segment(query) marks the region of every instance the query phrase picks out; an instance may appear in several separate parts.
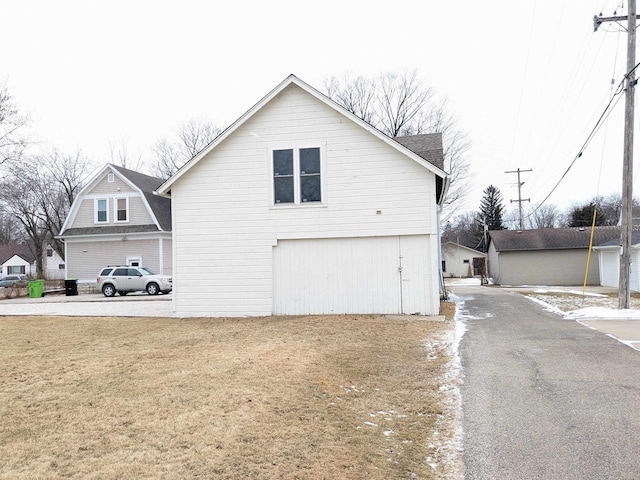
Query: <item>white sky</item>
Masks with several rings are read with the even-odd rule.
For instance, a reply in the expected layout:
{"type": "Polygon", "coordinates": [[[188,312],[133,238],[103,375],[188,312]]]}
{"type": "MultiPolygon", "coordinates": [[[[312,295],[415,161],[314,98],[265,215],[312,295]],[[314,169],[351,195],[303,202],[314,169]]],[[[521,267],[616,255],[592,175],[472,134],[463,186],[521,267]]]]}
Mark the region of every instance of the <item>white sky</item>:
{"type": "MultiPolygon", "coordinates": [[[[130,152],[152,162],[151,146],[158,138],[171,135],[180,123],[197,116],[226,127],[291,73],[322,91],[325,78],[346,72],[368,74],[416,67],[425,82],[448,100],[448,106],[473,143],[468,155],[474,180],[465,208],[477,211],[483,188],[492,183],[501,189],[506,203],[517,198],[516,177],[505,170],[534,169],[524,175],[522,197],[541,202],[571,162],[608,101],[613,77],[618,84],[626,67],[626,34],[612,23],[593,33],[593,14],[611,15],[620,1],[594,0],[527,0],[387,1],[367,0],[308,2],[279,0],[222,2],[188,0],[172,1],[0,0],[2,58],[0,62],[0,80],[6,80],[20,108],[31,115],[35,131],[42,139],[70,152],[80,148],[99,165],[109,161],[109,143],[127,142],[130,152]]],[[[623,98],[611,118],[549,201],[563,209],[598,194],[619,193],[621,185],[623,98]]]]}

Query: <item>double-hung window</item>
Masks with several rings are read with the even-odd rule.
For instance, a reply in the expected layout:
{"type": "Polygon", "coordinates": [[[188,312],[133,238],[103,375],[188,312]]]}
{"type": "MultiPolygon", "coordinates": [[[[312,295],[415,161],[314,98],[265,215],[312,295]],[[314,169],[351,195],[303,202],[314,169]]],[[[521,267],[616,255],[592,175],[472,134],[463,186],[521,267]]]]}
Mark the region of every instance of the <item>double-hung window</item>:
{"type": "Polygon", "coordinates": [[[278,149],[272,151],[273,173],[273,201],[274,205],[287,204],[321,203],[323,201],[322,194],[322,182],[321,151],[319,147],[304,148],[278,149]]]}
{"type": "Polygon", "coordinates": [[[95,223],[109,223],[108,206],[108,199],[104,198],[95,199],[94,206],[95,204],[95,223]]]}
{"type": "Polygon", "coordinates": [[[128,197],[122,198],[115,198],[115,222],[128,222],[129,220],[128,209],[129,211],[129,205],[128,197]]]}

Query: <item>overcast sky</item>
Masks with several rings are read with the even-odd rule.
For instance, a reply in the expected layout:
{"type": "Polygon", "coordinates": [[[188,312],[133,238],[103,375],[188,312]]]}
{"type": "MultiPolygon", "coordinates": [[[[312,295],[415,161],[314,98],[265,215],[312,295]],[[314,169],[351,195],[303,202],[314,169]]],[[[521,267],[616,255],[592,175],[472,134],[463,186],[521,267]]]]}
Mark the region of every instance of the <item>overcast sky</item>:
{"type": "MultiPolygon", "coordinates": [[[[181,123],[192,118],[205,118],[226,127],[291,73],[322,91],[326,77],[345,73],[368,74],[416,68],[424,82],[448,100],[448,107],[473,144],[468,154],[474,181],[464,208],[477,210],[483,188],[492,183],[501,189],[506,203],[517,198],[516,176],[503,173],[517,168],[534,170],[523,175],[522,198],[530,198],[534,205],[545,198],[577,154],[610,98],[612,78],[617,86],[626,68],[626,33],[614,23],[593,32],[593,15],[611,16],[620,2],[601,0],[554,0],[362,1],[326,0],[322,2],[282,1],[162,1],[0,0],[2,59],[0,63],[0,80],[7,82],[19,107],[31,115],[35,132],[44,140],[70,152],[79,148],[99,165],[109,162],[109,143],[127,142],[130,152],[152,162],[151,146],[158,138],[171,135],[181,123]]],[[[602,128],[549,201],[563,208],[598,194],[619,193],[621,186],[623,97],[606,126],[602,128]]]]}

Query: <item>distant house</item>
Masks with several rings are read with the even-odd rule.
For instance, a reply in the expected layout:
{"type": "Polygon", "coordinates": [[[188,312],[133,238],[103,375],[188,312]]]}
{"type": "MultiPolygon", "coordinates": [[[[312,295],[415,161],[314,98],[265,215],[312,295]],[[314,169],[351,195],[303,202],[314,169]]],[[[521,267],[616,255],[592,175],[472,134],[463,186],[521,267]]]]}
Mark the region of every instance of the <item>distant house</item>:
{"type": "Polygon", "coordinates": [[[171,198],[174,223],[173,239],[174,271],[173,309],[177,316],[250,316],[280,314],[408,313],[435,314],[439,313],[439,211],[446,189],[447,176],[442,169],[442,137],[438,134],[400,140],[388,137],[291,74],[158,189],[158,193],[171,198]]]}
{"type": "MultiPolygon", "coordinates": [[[[570,228],[519,230],[502,230],[490,231],[488,254],[489,275],[497,284],[506,285],[583,285],[590,245],[591,228],[572,227],[570,228]]],[[[595,227],[593,245],[597,245],[619,237],[620,231],[618,227],[595,227]]],[[[600,277],[598,259],[592,256],[589,266],[587,284],[596,286],[600,281],[600,277]]]]}
{"type": "Polygon", "coordinates": [[[66,278],[76,278],[81,281],[94,281],[103,266],[114,264],[144,266],[159,274],[170,274],[172,270],[171,200],[154,195],[153,191],[163,180],[108,163],[92,178],[75,199],[59,235],[65,244],[66,278]]]}
{"type": "Polygon", "coordinates": [[[446,242],[442,244],[442,268],[444,277],[472,277],[481,275],[484,269],[487,254],[459,244],[454,242],[446,242]]]}
{"type": "MultiPolygon", "coordinates": [[[[600,285],[618,288],[619,284],[620,261],[621,247],[619,235],[617,238],[593,247],[598,254],[599,267],[600,277],[599,276],[600,285]]],[[[631,261],[629,281],[629,288],[633,291],[640,292],[640,232],[635,230],[632,234],[631,245],[631,261]]]]}
{"type": "MultiPolygon", "coordinates": [[[[32,277],[36,277],[36,258],[28,244],[16,244],[0,245],[0,258],[1,276],[13,274],[23,274],[32,277]]],[[[51,246],[46,246],[43,259],[43,274],[46,279],[57,279],[64,278],[64,261],[51,246]]]]}

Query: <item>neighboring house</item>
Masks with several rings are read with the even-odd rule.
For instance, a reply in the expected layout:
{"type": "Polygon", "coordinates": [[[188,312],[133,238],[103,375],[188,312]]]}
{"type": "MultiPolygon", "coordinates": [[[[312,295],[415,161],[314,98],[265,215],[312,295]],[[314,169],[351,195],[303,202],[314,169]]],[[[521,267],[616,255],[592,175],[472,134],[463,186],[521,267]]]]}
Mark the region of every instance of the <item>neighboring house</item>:
{"type": "MultiPolygon", "coordinates": [[[[36,263],[36,258],[28,244],[9,244],[7,245],[0,245],[0,256],[1,276],[13,274],[23,274],[35,278],[37,274],[36,263]]],[[[47,245],[44,251],[43,262],[43,274],[46,279],[59,279],[64,278],[64,261],[51,246],[47,245]]]]}
{"type": "Polygon", "coordinates": [[[482,275],[485,265],[486,253],[481,252],[454,242],[446,242],[442,244],[442,269],[444,277],[472,277],[482,275]]]}
{"type": "Polygon", "coordinates": [[[5,245],[0,245],[0,254],[1,276],[16,274],[23,274],[33,277],[36,273],[36,258],[27,244],[9,244],[5,245]]]}
{"type": "MultiPolygon", "coordinates": [[[[591,228],[572,227],[525,230],[499,230],[489,231],[489,239],[488,257],[489,275],[496,284],[507,285],[583,285],[589,253],[591,228]]],[[[595,227],[593,245],[597,245],[619,237],[619,227],[595,227]]],[[[599,269],[597,257],[591,256],[586,284],[595,285],[599,284],[599,269]]]]}
{"type": "MultiPolygon", "coordinates": [[[[605,286],[618,288],[619,284],[620,261],[621,251],[621,244],[620,235],[618,237],[608,242],[603,243],[594,247],[594,249],[598,254],[600,278],[600,285],[605,286]]],[[[633,291],[640,292],[640,232],[636,231],[632,232],[631,247],[631,261],[629,281],[629,288],[633,291]]]]}
{"type": "Polygon", "coordinates": [[[416,153],[350,113],[291,74],[158,189],[159,194],[171,197],[174,226],[173,239],[174,277],[173,309],[177,316],[253,316],[277,314],[409,313],[434,314],[439,313],[439,207],[446,189],[446,176],[442,167],[442,142],[440,134],[428,135],[420,143],[428,146],[428,152],[416,153]]]}
{"type": "Polygon", "coordinates": [[[65,244],[66,278],[77,278],[81,282],[95,281],[102,267],[117,264],[144,266],[159,274],[171,274],[172,265],[171,228],[171,201],[153,194],[154,189],[161,184],[163,180],[108,163],[94,176],[76,197],[59,235],[65,244]]]}

